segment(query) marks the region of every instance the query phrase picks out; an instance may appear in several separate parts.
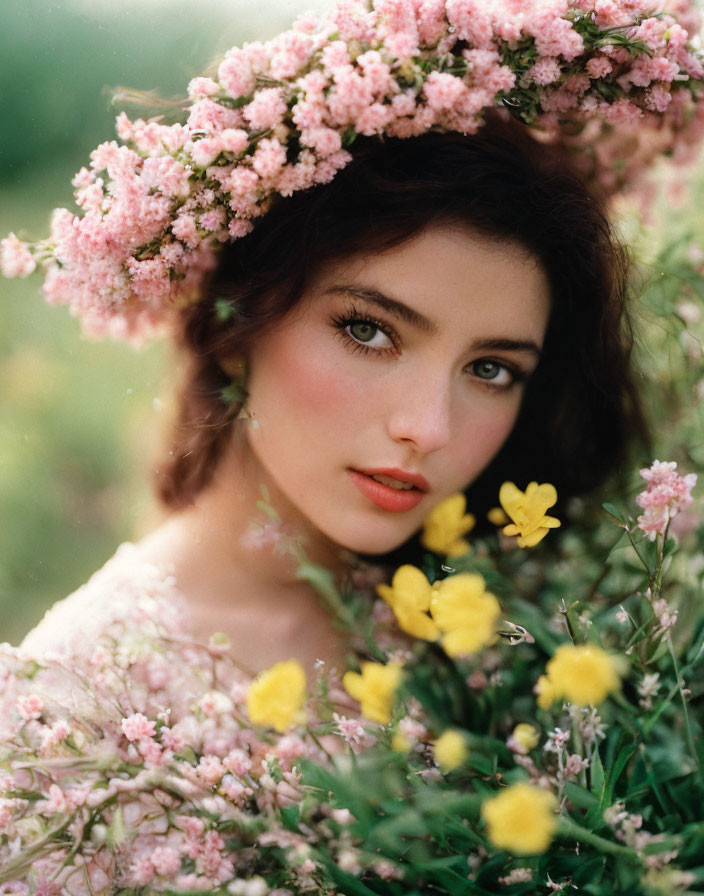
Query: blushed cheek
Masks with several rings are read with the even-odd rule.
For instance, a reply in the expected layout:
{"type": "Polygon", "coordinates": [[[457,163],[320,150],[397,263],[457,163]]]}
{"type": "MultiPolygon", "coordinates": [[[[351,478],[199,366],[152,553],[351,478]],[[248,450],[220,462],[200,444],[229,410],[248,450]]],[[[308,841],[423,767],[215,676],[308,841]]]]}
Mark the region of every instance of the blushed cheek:
{"type": "MultiPolygon", "coordinates": [[[[339,354],[326,351],[314,350],[309,346],[296,345],[296,340],[273,340],[267,352],[260,360],[262,367],[262,384],[270,397],[279,396],[278,401],[284,411],[300,410],[301,414],[324,415],[327,427],[331,426],[336,413],[355,406],[364,400],[358,383],[346,374],[345,364],[339,364],[339,354]]],[[[253,399],[256,403],[258,382],[255,376],[253,383],[253,399]]],[[[293,423],[312,422],[309,417],[300,417],[293,423]]]]}
{"type": "Polygon", "coordinates": [[[470,484],[489,464],[500,450],[514,427],[518,411],[513,408],[504,408],[499,412],[487,415],[473,421],[464,435],[464,443],[467,447],[463,453],[464,465],[466,469],[466,485],[470,484]]]}

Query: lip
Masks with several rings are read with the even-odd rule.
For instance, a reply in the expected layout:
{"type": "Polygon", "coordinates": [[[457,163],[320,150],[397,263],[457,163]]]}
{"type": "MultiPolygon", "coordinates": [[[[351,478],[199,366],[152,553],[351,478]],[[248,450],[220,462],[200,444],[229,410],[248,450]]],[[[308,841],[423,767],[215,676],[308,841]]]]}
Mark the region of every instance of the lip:
{"type": "Polygon", "coordinates": [[[396,479],[400,481],[412,484],[413,486],[423,492],[427,492],[431,489],[428,481],[420,474],[407,472],[398,468],[375,468],[371,469],[363,469],[355,471],[370,476],[381,475],[396,479]]]}
{"type": "Polygon", "coordinates": [[[347,472],[353,483],[361,493],[378,507],[383,510],[394,513],[405,513],[415,508],[423,499],[429,488],[427,480],[418,474],[412,474],[396,469],[379,469],[362,471],[348,468],[347,472]],[[373,475],[385,475],[413,485],[413,490],[399,490],[383,484],[372,478],[373,475]]]}

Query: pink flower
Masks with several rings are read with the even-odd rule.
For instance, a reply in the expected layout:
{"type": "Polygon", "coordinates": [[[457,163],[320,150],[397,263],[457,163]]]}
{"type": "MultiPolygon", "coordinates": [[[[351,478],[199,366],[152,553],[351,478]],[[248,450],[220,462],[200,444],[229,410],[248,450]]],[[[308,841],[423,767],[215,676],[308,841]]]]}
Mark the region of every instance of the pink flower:
{"type": "Polygon", "coordinates": [[[594,56],[587,61],[585,68],[590,77],[596,79],[603,78],[610,74],[613,70],[613,65],[607,56],[594,56]]]}
{"type": "Polygon", "coordinates": [[[213,136],[204,138],[193,142],[189,148],[191,157],[194,163],[197,167],[205,169],[215,160],[222,150],[222,145],[221,138],[213,136]]]}
{"type": "Polygon", "coordinates": [[[491,16],[487,10],[487,4],[481,0],[447,0],[446,7],[447,18],[457,31],[457,37],[461,40],[467,40],[472,46],[480,48],[490,48],[493,35],[491,16]]]}
{"type": "Polygon", "coordinates": [[[42,698],[36,694],[31,694],[27,695],[22,695],[17,698],[16,707],[21,717],[25,720],[35,720],[39,719],[44,708],[44,704],[42,698]]]}
{"type": "Polygon", "coordinates": [[[541,57],[529,70],[528,75],[535,84],[542,85],[546,85],[558,80],[561,75],[561,70],[557,60],[552,57],[541,57]]]}
{"type": "Polygon", "coordinates": [[[245,151],[249,144],[249,136],[246,131],[236,128],[226,128],[221,132],[220,137],[221,146],[224,151],[239,155],[245,151]]]}
{"type": "Polygon", "coordinates": [[[144,738],[152,738],[156,730],[155,722],[148,720],[143,714],[138,712],[121,720],[121,727],[124,735],[130,742],[134,742],[144,738]]]}
{"type": "Polygon", "coordinates": [[[286,112],[286,104],[283,98],[282,91],[278,88],[266,88],[257,92],[252,102],[242,108],[243,114],[245,118],[255,130],[266,130],[275,127],[281,123],[286,112]]]}
{"type": "Polygon", "coordinates": [[[672,101],[672,95],[669,89],[659,84],[655,84],[647,91],[645,100],[647,108],[658,113],[664,113],[672,101]]]}
{"type": "Polygon", "coordinates": [[[27,246],[14,233],[10,233],[7,237],[0,241],[0,268],[5,277],[11,278],[27,276],[35,270],[37,264],[27,246]]]}
{"type": "Polygon", "coordinates": [[[198,235],[195,220],[191,214],[181,212],[174,221],[171,227],[171,231],[175,237],[190,246],[195,247],[198,243],[200,239],[198,235]]]}
{"type": "Polygon", "coordinates": [[[234,98],[251,95],[256,83],[249,59],[244,51],[238,48],[234,48],[226,54],[225,58],[220,64],[218,70],[218,78],[223,87],[230,96],[234,98]]]}
{"type": "Polygon", "coordinates": [[[384,41],[384,45],[389,54],[396,59],[401,60],[406,60],[418,55],[420,51],[417,38],[410,33],[404,32],[395,32],[385,37],[384,41]]]}
{"type": "Polygon", "coordinates": [[[164,194],[170,197],[185,197],[190,193],[189,173],[182,164],[169,157],[146,158],[141,173],[141,178],[144,183],[151,188],[157,188],[164,194]]]}
{"type": "Polygon", "coordinates": [[[637,520],[638,527],[647,534],[651,542],[659,534],[664,534],[670,521],[679,513],[692,503],[691,492],[697,481],[697,474],[689,473],[683,477],[676,472],[677,466],[676,462],[662,462],[655,460],[650,468],[640,470],[640,475],[648,484],[646,490],[637,496],[636,503],[645,511],[637,520]]]}
{"type": "Polygon", "coordinates": [[[271,139],[264,139],[259,142],[252,161],[252,166],[257,173],[263,178],[271,178],[275,177],[286,162],[286,150],[276,138],[271,139]]]}
{"type": "Polygon", "coordinates": [[[294,77],[308,62],[314,49],[314,44],[310,37],[303,33],[292,30],[283,34],[276,40],[272,42],[274,50],[270,63],[270,75],[276,79],[284,79],[294,77]]]}
{"type": "Polygon", "coordinates": [[[599,107],[606,121],[614,125],[634,125],[638,123],[643,116],[643,111],[636,105],[625,99],[621,99],[612,104],[602,103],[599,107]]]}
{"type": "Polygon", "coordinates": [[[225,767],[218,757],[214,756],[203,756],[200,760],[197,769],[197,774],[206,784],[211,785],[217,784],[222,778],[225,773],[225,767]]]}
{"type": "Polygon", "coordinates": [[[374,103],[365,108],[357,115],[354,123],[355,129],[358,133],[368,136],[381,133],[390,121],[393,113],[391,106],[378,103],[374,103]]]}
{"type": "Polygon", "coordinates": [[[49,815],[66,812],[68,809],[67,801],[62,789],[55,784],[51,784],[49,790],[49,797],[46,802],[43,810],[44,814],[49,815]]]}
{"type": "Polygon", "coordinates": [[[220,89],[218,85],[212,78],[206,77],[196,77],[189,82],[188,87],[188,94],[189,98],[193,99],[217,95],[220,89]]]}
{"type": "Polygon", "coordinates": [[[180,857],[178,852],[174,849],[170,847],[157,847],[151,854],[150,858],[155,872],[159,875],[168,877],[176,874],[180,868],[180,857]]]}
{"type": "Polygon", "coordinates": [[[448,73],[431,72],[424,85],[423,91],[430,107],[436,110],[448,110],[453,108],[463,97],[466,91],[466,87],[462,79],[448,73]]]}

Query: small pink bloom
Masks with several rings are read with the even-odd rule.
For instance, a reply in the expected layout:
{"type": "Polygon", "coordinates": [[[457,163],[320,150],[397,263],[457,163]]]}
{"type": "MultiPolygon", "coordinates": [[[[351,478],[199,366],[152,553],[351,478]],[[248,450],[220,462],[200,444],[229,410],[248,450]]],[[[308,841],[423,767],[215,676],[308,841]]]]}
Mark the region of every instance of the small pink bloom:
{"type": "Polygon", "coordinates": [[[250,95],[254,89],[256,81],[247,54],[239,48],[234,48],[227,53],[225,58],[220,64],[218,70],[218,78],[224,88],[231,97],[236,98],[250,95]]]}
{"type": "Polygon", "coordinates": [[[30,694],[28,695],[22,695],[18,697],[16,706],[21,717],[25,720],[34,720],[39,719],[44,708],[43,700],[38,694],[30,694]]]}
{"type": "Polygon", "coordinates": [[[586,71],[590,77],[596,79],[603,78],[610,74],[613,70],[613,63],[605,56],[595,56],[588,60],[586,64],[586,71]]]}
{"type": "Polygon", "coordinates": [[[225,767],[218,757],[214,756],[203,756],[200,760],[197,769],[198,776],[207,784],[212,786],[219,783],[225,773],[225,767]]]}
{"type": "Polygon", "coordinates": [[[188,94],[189,98],[193,99],[213,96],[218,94],[220,89],[218,85],[212,78],[206,77],[196,77],[189,82],[188,87],[188,94]]]}
{"type": "Polygon", "coordinates": [[[542,57],[534,64],[528,73],[528,75],[535,84],[542,85],[550,84],[558,80],[561,75],[561,70],[557,60],[551,57],[542,57]]]}
{"type": "Polygon", "coordinates": [[[245,130],[234,128],[227,128],[220,133],[220,139],[223,150],[238,155],[245,151],[249,144],[249,136],[245,130]]]}
{"type": "Polygon", "coordinates": [[[157,847],[151,854],[150,858],[155,872],[159,875],[167,877],[174,875],[179,871],[181,863],[179,853],[171,847],[157,847]]]}
{"type": "Polygon", "coordinates": [[[466,87],[462,79],[448,73],[432,72],[426,81],[423,90],[429,105],[436,110],[448,110],[453,108],[463,97],[466,91],[466,87]]]}
{"type": "Polygon", "coordinates": [[[125,736],[130,742],[134,742],[144,738],[152,738],[156,730],[155,722],[149,720],[141,713],[136,713],[121,720],[121,727],[125,736]]]}
{"type": "Polygon", "coordinates": [[[279,172],[286,162],[286,150],[276,138],[271,139],[264,139],[259,142],[252,161],[252,166],[257,173],[263,178],[272,178],[279,172]]]}
{"type": "Polygon", "coordinates": [[[26,244],[19,240],[15,233],[10,233],[6,238],[0,241],[0,268],[4,276],[8,278],[26,277],[36,269],[36,263],[26,244]]]}
{"type": "Polygon", "coordinates": [[[286,110],[286,104],[283,98],[281,88],[267,88],[258,91],[251,102],[242,109],[245,118],[255,130],[266,130],[278,126],[283,120],[286,110]]]}

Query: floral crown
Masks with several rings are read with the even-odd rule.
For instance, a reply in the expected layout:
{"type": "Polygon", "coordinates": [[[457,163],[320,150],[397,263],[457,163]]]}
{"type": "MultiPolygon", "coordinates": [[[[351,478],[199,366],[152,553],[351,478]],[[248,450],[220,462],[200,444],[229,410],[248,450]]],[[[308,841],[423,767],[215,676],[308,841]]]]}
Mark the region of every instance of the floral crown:
{"type": "Polygon", "coordinates": [[[124,112],[116,119],[120,143],[102,143],[72,181],[79,213],[55,210],[49,239],[29,245],[11,234],[0,245],[0,263],[5,276],[25,276],[40,263],[46,270],[44,293],[50,304],[67,304],[89,336],[137,339],[167,327],[179,309],[200,297],[205,276],[215,265],[218,245],[246,235],[275,199],[331,180],[352,158],[349,150],[358,135],[409,138],[434,130],[475,134],[487,109],[504,107],[546,141],[561,142],[576,151],[577,164],[608,193],[633,189],[652,160],[666,153],[681,162],[691,159],[704,132],[704,65],[698,42],[698,19],[687,0],[375,0],[342,0],[326,18],[304,15],[290,29],[267,43],[255,42],[228,51],[214,76],[191,80],[185,122],[168,125],[158,118],[130,120],[124,112]]]}

